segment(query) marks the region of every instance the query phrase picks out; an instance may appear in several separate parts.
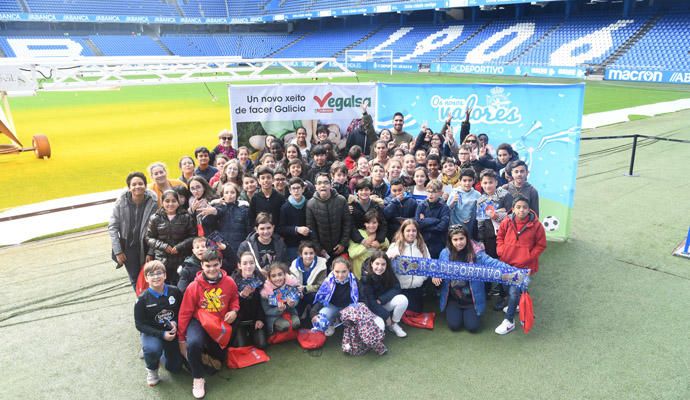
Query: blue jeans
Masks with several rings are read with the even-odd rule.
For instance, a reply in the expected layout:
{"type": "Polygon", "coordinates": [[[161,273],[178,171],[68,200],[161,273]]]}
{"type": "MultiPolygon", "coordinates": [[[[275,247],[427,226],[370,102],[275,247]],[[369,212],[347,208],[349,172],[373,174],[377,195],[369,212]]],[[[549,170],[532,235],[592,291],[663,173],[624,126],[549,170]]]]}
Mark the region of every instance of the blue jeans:
{"type": "Polygon", "coordinates": [[[456,301],[449,300],[449,301],[446,307],[446,318],[448,326],[451,331],[457,331],[461,330],[463,326],[468,332],[473,333],[478,332],[480,325],[480,320],[476,313],[474,307],[466,308],[461,308],[456,301]]]}
{"type": "Polygon", "coordinates": [[[511,322],[514,322],[514,318],[517,306],[518,306],[520,298],[522,291],[519,287],[514,286],[510,286],[509,289],[508,303],[507,310],[505,314],[505,319],[511,322]]]}
{"type": "Polygon", "coordinates": [[[329,322],[329,326],[333,326],[334,323],[339,314],[339,313],[343,308],[338,307],[331,304],[325,306],[319,310],[319,315],[326,318],[329,322]]]}
{"type": "Polygon", "coordinates": [[[187,356],[193,378],[204,378],[205,370],[202,360],[202,354],[204,351],[212,357],[222,361],[225,361],[225,353],[215,341],[211,339],[198,320],[192,318],[188,326],[186,335],[187,343],[187,356]]]}
{"type": "Polygon", "coordinates": [[[179,350],[179,345],[177,339],[171,341],[167,341],[161,338],[148,335],[141,333],[141,340],[145,363],[148,369],[155,370],[159,368],[161,356],[165,355],[165,368],[171,372],[177,372],[181,369],[182,361],[182,357],[179,350]]]}

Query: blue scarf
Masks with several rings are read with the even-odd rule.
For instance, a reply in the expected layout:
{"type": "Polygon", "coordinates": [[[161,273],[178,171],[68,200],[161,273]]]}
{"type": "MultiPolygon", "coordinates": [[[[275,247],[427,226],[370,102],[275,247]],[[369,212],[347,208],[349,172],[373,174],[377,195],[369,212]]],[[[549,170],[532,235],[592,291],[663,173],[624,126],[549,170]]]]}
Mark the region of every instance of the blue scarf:
{"type": "MultiPolygon", "coordinates": [[[[325,306],[329,305],[337,284],[344,284],[348,282],[339,283],[337,282],[333,273],[331,273],[321,285],[315,296],[314,304],[320,303],[325,306]]],[[[350,272],[347,278],[351,287],[350,298],[352,304],[357,304],[359,300],[357,281],[356,278],[352,272],[350,272]]]]}
{"type": "Polygon", "coordinates": [[[291,205],[297,209],[302,209],[304,206],[306,202],[306,198],[303,196],[300,202],[297,202],[291,194],[288,198],[288,200],[291,205]]]}
{"type": "Polygon", "coordinates": [[[491,267],[475,263],[469,263],[454,261],[445,261],[433,259],[402,256],[397,256],[391,263],[396,274],[403,275],[409,275],[433,277],[452,280],[470,280],[488,282],[494,282],[512,286],[516,286],[522,289],[527,289],[530,279],[528,275],[529,270],[512,267],[491,267]]]}
{"type": "Polygon", "coordinates": [[[306,286],[308,280],[316,265],[318,260],[318,256],[316,256],[313,261],[308,270],[306,270],[304,266],[302,257],[298,257],[296,260],[296,267],[302,274],[302,284],[306,286]]]}

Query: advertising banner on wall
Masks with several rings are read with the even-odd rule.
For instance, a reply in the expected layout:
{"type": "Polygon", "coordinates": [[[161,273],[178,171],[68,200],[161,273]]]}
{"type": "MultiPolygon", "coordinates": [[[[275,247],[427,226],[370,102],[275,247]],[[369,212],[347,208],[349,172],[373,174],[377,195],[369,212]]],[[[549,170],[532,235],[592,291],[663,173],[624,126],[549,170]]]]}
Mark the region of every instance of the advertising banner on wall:
{"type": "Polygon", "coordinates": [[[502,143],[509,143],[529,167],[529,182],[540,192],[539,215],[550,239],[563,240],[568,237],[570,219],[573,203],[579,151],[579,145],[584,95],[584,84],[560,85],[534,85],[530,84],[512,85],[476,84],[462,85],[379,84],[377,120],[377,129],[392,128],[392,120],[395,112],[402,112],[405,117],[404,129],[415,137],[424,123],[436,132],[440,130],[449,112],[454,117],[457,135],[466,110],[470,109],[471,132],[475,134],[486,133],[493,148],[502,143]]]}
{"type": "Polygon", "coordinates": [[[271,135],[283,139],[285,143],[290,143],[298,127],[304,127],[307,132],[307,137],[309,141],[319,125],[327,126],[330,140],[340,148],[344,147],[347,135],[347,129],[353,119],[362,118],[362,103],[369,103],[368,111],[375,119],[376,101],[376,84],[288,84],[266,85],[229,85],[229,96],[231,120],[239,146],[248,146],[251,151],[259,151],[264,148],[266,136],[271,135]]]}

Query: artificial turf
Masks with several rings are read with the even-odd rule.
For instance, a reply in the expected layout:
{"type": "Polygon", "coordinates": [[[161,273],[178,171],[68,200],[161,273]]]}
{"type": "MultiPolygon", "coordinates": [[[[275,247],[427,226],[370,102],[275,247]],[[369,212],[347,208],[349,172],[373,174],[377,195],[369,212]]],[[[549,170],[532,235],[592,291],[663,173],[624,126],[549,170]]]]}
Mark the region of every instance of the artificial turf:
{"type": "MultiPolygon", "coordinates": [[[[8,155],[0,156],[0,186],[8,189],[0,192],[0,209],[62,197],[109,190],[124,187],[124,177],[133,170],[144,170],[152,161],[162,161],[168,164],[171,177],[178,176],[177,162],[182,155],[189,154],[199,145],[215,146],[217,132],[229,126],[230,114],[228,107],[227,84],[207,84],[166,85],[139,87],[124,87],[118,90],[70,92],[43,92],[34,97],[10,99],[19,138],[29,147],[32,134],[43,133],[50,138],[53,156],[48,160],[37,160],[32,154],[8,155]]],[[[670,85],[629,84],[591,81],[586,84],[585,114],[690,97],[690,87],[670,85]]],[[[392,75],[364,72],[355,79],[342,79],[338,81],[420,82],[433,83],[476,83],[573,82],[566,80],[547,80],[532,78],[517,78],[403,73],[392,75]]],[[[3,136],[0,143],[10,142],[3,136]]]]}
{"type": "MultiPolygon", "coordinates": [[[[242,370],[225,370],[207,380],[207,398],[294,399],[298,398],[353,399],[501,398],[524,399],[686,399],[690,397],[687,305],[690,301],[690,261],[669,255],[687,231],[690,186],[685,169],[690,144],[643,141],[637,151],[636,177],[626,177],[630,153],[627,141],[583,141],[570,240],[566,243],[549,243],[530,291],[535,303],[536,325],[527,336],[518,330],[502,338],[492,332],[501,320],[501,314],[487,309],[479,334],[449,332],[441,315],[433,332],[408,328],[408,338],[386,337],[389,353],[383,356],[348,357],[340,351],[337,335],[330,339],[320,355],[304,353],[294,342],[275,346],[268,350],[271,362],[242,370]]],[[[103,231],[0,249],[0,272],[5,300],[0,307],[0,333],[2,340],[0,385],[4,398],[71,399],[191,399],[191,377],[184,373],[172,377],[163,371],[163,382],[155,388],[146,387],[143,362],[137,358],[138,339],[132,320],[133,295],[122,270],[113,270],[107,235],[103,231]]],[[[690,110],[594,130],[584,136],[638,133],[650,133],[681,139],[690,139],[690,110]]]]}

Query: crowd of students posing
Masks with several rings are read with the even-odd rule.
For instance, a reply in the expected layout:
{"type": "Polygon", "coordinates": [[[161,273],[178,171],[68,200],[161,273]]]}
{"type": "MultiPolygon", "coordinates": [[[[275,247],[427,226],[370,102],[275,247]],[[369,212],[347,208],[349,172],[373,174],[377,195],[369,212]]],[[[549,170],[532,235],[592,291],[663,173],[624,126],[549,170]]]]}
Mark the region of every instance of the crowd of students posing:
{"type": "Polygon", "coordinates": [[[140,333],[149,386],[159,383],[159,362],[164,353],[166,370],[177,371],[185,363],[193,377],[193,396],[203,398],[208,367],[219,368],[225,353],[196,319],[198,309],[213,313],[234,327],[230,346],[266,347],[267,336],[290,329],[311,328],[332,336],[340,310],[363,302],[376,316],[376,324],[400,337],[407,336],[400,323],[405,311],[423,312],[425,297],[438,295],[449,329],[477,332],[490,290],[496,297],[494,309],[506,315],[494,332],[505,335],[513,330],[520,289],[475,281],[447,280],[395,274],[390,261],[401,255],[502,266],[506,264],[538,272],[538,258],[546,246],[544,230],[538,218],[538,192],[527,182],[528,168],[507,143],[492,149],[486,135],[470,135],[468,118],[462,122],[461,145],[455,142],[449,117],[438,135],[425,126],[416,138],[403,131],[403,115],[395,114],[393,129],[376,133],[364,105],[362,118],[350,125],[345,153],[339,158],[325,128],[319,128],[310,142],[304,128],[297,129],[294,141],[288,144],[269,136],[254,165],[246,147],[231,147],[232,134],[226,131],[219,133],[219,145],[212,150],[197,147],[194,158],[185,156],[180,161],[181,178],[172,180],[162,162],[149,166],[150,185],[144,173],[131,172],[126,180],[128,188],[117,201],[109,225],[114,260],[125,267],[134,286],[141,268],[149,288],[140,295],[134,309],[136,327],[140,333]]]}

